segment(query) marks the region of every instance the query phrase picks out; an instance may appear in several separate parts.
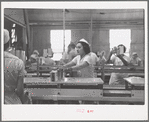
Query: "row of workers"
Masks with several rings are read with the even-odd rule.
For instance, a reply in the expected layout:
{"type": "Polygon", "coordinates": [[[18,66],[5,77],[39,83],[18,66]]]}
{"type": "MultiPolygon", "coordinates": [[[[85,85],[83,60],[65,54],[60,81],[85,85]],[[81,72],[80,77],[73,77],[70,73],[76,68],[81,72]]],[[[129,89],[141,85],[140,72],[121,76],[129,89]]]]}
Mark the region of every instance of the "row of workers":
{"type": "MultiPolygon", "coordinates": [[[[29,100],[24,93],[23,83],[23,79],[25,74],[25,70],[23,61],[17,57],[8,52],[7,50],[10,45],[9,44],[9,32],[6,30],[4,30],[4,83],[5,103],[27,103],[29,100]]],[[[75,46],[77,53],[77,55],[69,62],[63,65],[62,66],[61,68],[65,69],[63,70],[68,70],[72,71],[73,70],[78,71],[78,76],[83,77],[94,77],[94,70],[93,66],[98,64],[99,63],[99,59],[96,54],[90,51],[90,46],[88,42],[86,40],[82,39],[76,44],[78,45],[75,46]]],[[[111,51],[109,56],[105,63],[112,63],[115,65],[124,65],[128,66],[131,65],[130,60],[130,58],[125,55],[126,47],[123,45],[118,45],[117,48],[116,53],[115,50],[113,50],[111,51]],[[120,47],[123,47],[124,49],[124,53],[122,54],[120,54],[120,47]]],[[[121,83],[123,84],[122,79],[125,77],[127,77],[127,74],[121,75],[123,74],[116,73],[112,73],[111,76],[109,83],[110,84],[116,84],[121,83]]]]}
{"type": "MultiPolygon", "coordinates": [[[[34,50],[32,55],[30,57],[26,64],[26,65],[33,64],[37,64],[37,60],[38,58],[42,60],[39,60],[40,64],[45,65],[50,65],[48,66],[57,65],[63,65],[71,61],[72,61],[72,59],[78,55],[76,48],[76,45],[74,43],[70,43],[68,46],[67,52],[64,52],[62,58],[61,57],[60,61],[54,61],[52,58],[54,53],[53,52],[51,48],[50,47],[52,54],[52,55],[39,56],[39,52],[36,50],[34,50]],[[60,63],[55,63],[58,62],[60,63]]],[[[104,55],[105,55],[105,51],[100,51],[102,52],[97,51],[99,52],[96,52],[96,56],[95,55],[95,53],[94,55],[92,51],[91,54],[92,56],[93,54],[93,58],[94,57],[98,57],[98,62],[96,62],[96,65],[101,65],[107,61],[104,55]]],[[[130,59],[130,64],[132,65],[139,66],[143,65],[140,63],[142,63],[140,58],[138,56],[137,52],[133,52],[132,55],[132,57],[130,59]]],[[[112,55],[117,53],[117,49],[119,48],[115,47],[111,50],[113,51],[112,55]]],[[[86,41],[84,42],[88,43],[86,40],[82,39],[79,41],[86,41]]],[[[127,48],[123,45],[122,45],[124,49],[125,51],[126,49],[127,48]]],[[[113,65],[113,62],[109,62],[112,63],[113,65]]],[[[112,61],[112,58],[111,59],[112,61]]]]}
{"type": "MultiPolygon", "coordinates": [[[[94,53],[90,51],[90,46],[88,42],[84,39],[81,39],[77,44],[75,48],[76,48],[77,54],[69,63],[63,65],[62,68],[71,71],[77,71],[79,77],[89,77],[93,78],[94,76],[94,66],[102,65],[110,63],[111,65],[111,63],[116,66],[123,66],[136,65],[140,65],[141,59],[136,55],[138,54],[134,53],[133,54],[132,58],[129,58],[129,57],[125,55],[126,49],[126,47],[122,44],[119,45],[115,48],[111,50],[109,55],[106,61],[106,58],[105,60],[104,53],[102,52],[99,57],[94,53]],[[123,49],[122,53],[121,50],[121,49],[123,49]]],[[[124,78],[128,77],[128,73],[111,73],[111,75],[109,83],[111,85],[119,84],[123,84],[125,83],[123,78],[124,78]]]]}
{"type": "MultiPolygon", "coordinates": [[[[67,53],[65,53],[60,61],[61,64],[63,64],[62,68],[71,71],[71,70],[76,71],[77,71],[77,76],[80,77],[94,77],[94,66],[103,65],[106,63],[111,63],[118,66],[118,65],[120,66],[124,65],[127,66],[132,65],[136,65],[140,66],[141,62],[141,60],[138,56],[136,52],[133,53],[132,58],[130,58],[124,54],[126,52],[126,48],[125,46],[121,44],[116,47],[114,47],[111,51],[107,60],[105,59],[104,55],[104,51],[98,54],[98,53],[96,54],[90,51],[90,46],[88,42],[84,39],[81,39],[77,44],[77,45],[72,44],[74,43],[69,44],[67,53]],[[121,52],[121,47],[123,50],[123,52],[121,52]]],[[[128,77],[128,74],[126,73],[121,74],[117,73],[112,73],[111,76],[109,83],[109,84],[118,83],[115,81],[119,81],[120,82],[124,77],[128,77]],[[119,79],[121,80],[116,80],[119,79]]],[[[33,57],[34,55],[34,59],[36,62],[38,55],[40,54],[36,51],[34,51],[34,53],[30,56],[33,57]]],[[[47,59],[50,63],[47,64],[54,64],[54,62],[53,60],[49,58],[45,58],[45,62],[48,62],[46,61],[47,59]]]]}

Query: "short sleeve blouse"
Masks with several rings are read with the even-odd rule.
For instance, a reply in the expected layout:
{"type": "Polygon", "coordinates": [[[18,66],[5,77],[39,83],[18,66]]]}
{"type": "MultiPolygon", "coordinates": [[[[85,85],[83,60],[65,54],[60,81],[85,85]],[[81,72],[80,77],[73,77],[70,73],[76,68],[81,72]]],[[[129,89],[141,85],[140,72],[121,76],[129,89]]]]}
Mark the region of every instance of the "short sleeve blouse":
{"type": "Polygon", "coordinates": [[[94,75],[93,76],[94,68],[91,66],[93,66],[91,56],[88,54],[86,55],[81,59],[81,57],[82,56],[78,55],[71,61],[73,62],[77,65],[79,65],[85,62],[87,62],[89,65],[86,67],[78,71],[79,76],[82,77],[93,77],[94,75]]]}

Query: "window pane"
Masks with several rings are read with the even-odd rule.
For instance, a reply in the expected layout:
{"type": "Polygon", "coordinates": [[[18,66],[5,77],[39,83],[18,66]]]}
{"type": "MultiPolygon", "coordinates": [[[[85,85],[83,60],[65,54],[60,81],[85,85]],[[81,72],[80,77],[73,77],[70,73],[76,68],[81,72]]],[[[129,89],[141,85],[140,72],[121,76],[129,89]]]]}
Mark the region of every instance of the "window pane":
{"type": "MultiPolygon", "coordinates": [[[[54,53],[53,59],[56,60],[57,60],[61,59],[63,50],[64,46],[63,48],[64,44],[64,40],[63,33],[64,31],[62,30],[51,30],[50,36],[51,34],[50,38],[51,36],[51,47],[54,53]]],[[[65,46],[65,50],[67,50],[67,46],[68,46],[71,40],[71,30],[65,30],[65,46]]]]}
{"type": "Polygon", "coordinates": [[[129,29],[111,29],[110,32],[110,49],[111,49],[115,46],[119,46],[117,45],[122,44],[126,46],[126,55],[130,56],[129,55],[130,46],[131,40],[131,30],[129,29]]]}

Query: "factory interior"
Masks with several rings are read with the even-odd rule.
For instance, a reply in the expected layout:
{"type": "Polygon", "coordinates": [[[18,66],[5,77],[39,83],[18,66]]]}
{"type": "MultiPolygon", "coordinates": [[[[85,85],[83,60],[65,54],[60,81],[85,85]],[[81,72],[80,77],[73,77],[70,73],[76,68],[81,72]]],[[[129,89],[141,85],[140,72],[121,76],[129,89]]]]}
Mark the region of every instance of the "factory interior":
{"type": "Polygon", "coordinates": [[[4,46],[9,42],[9,46],[4,57],[4,69],[6,70],[4,76],[4,104],[41,104],[60,105],[64,104],[75,105],[81,104],[82,105],[145,105],[145,13],[144,9],[73,9],[67,8],[63,9],[23,8],[4,8],[4,29],[7,30],[10,39],[4,46]],[[14,97],[20,99],[15,101],[14,97]],[[117,80],[111,78],[113,78],[120,78],[117,80]]]}

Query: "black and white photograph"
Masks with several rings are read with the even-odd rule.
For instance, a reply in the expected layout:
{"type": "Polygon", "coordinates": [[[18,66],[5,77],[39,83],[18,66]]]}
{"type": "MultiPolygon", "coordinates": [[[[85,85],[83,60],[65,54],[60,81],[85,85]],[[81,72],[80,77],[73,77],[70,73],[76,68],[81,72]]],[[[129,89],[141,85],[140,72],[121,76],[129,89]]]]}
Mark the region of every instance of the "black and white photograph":
{"type": "Polygon", "coordinates": [[[41,120],[45,121],[62,120],[147,120],[148,113],[148,45],[148,37],[147,2],[135,1],[128,2],[124,1],[118,2],[102,2],[98,1],[94,2],[89,1],[75,2],[62,2],[64,1],[54,2],[1,2],[1,57],[2,61],[1,92],[2,120],[41,120]]]}

